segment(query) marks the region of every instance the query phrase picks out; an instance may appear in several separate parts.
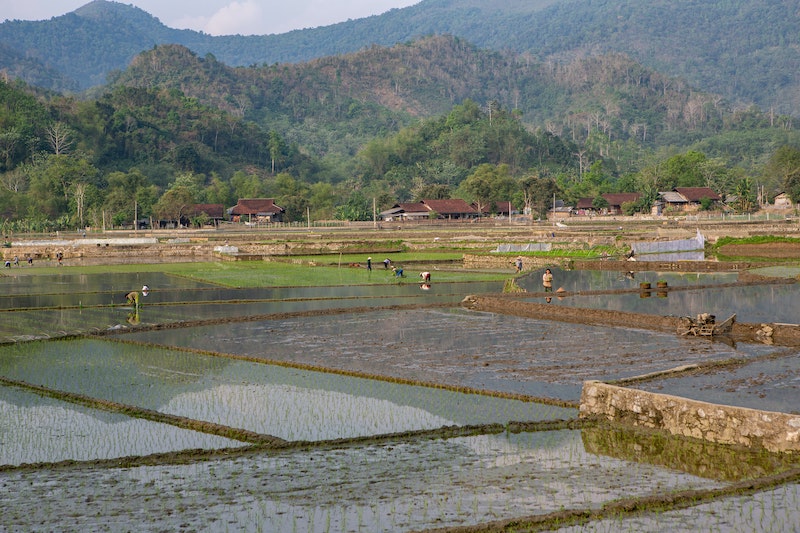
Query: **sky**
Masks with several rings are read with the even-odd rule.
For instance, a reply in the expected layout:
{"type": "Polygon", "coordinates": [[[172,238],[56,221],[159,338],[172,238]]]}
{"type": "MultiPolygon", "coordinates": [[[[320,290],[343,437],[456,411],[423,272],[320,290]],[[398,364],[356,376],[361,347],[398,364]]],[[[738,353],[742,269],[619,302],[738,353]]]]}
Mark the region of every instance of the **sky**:
{"type": "MultiPolygon", "coordinates": [[[[156,17],[165,25],[178,29],[192,29],[214,35],[261,35],[287,32],[292,30],[322,26],[382,13],[394,8],[401,8],[416,4],[421,0],[198,0],[121,0],[120,3],[136,6],[156,17]]],[[[0,20],[45,20],[68,13],[88,3],[91,0],[0,0],[0,20]]]]}

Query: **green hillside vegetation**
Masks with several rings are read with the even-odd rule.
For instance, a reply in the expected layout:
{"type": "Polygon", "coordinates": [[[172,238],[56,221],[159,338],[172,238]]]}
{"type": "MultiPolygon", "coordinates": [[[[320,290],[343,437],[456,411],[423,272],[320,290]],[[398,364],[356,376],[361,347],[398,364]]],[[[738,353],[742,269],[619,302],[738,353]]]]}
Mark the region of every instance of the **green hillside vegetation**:
{"type": "MultiPolygon", "coordinates": [[[[430,37],[388,48],[378,47],[294,65],[231,67],[208,55],[201,57],[178,44],[154,47],[139,55],[107,85],[83,99],[43,92],[18,82],[0,83],[0,185],[9,192],[0,196],[0,214],[6,229],[30,230],[131,225],[135,216],[175,221],[186,217],[192,203],[235,204],[238,198],[272,197],[287,210],[287,220],[371,219],[373,198],[379,209],[421,198],[462,198],[492,212],[499,201],[509,201],[542,216],[555,195],[569,202],[607,192],[638,191],[651,201],[656,193],[677,186],[710,186],[723,195],[738,195],[742,211],[753,209],[755,185],[764,185],[771,196],[783,189],[798,199],[799,140],[790,116],[733,106],[720,96],[694,90],[683,80],[663,76],[619,54],[588,57],[561,64],[540,61],[527,54],[483,50],[456,37],[430,37]]],[[[649,210],[646,200],[631,209],[649,210]]]]}

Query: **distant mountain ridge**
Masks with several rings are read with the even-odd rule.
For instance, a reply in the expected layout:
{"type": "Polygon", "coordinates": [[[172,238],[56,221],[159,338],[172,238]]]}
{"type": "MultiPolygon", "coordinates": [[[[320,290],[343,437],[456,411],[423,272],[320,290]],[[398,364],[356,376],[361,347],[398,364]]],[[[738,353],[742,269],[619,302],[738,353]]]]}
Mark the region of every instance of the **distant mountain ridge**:
{"type": "Polygon", "coordinates": [[[800,0],[565,0],[499,0],[489,3],[472,0],[424,0],[418,4],[379,15],[323,27],[265,36],[212,36],[199,32],[172,29],[138,8],[114,2],[96,0],[71,13],[45,21],[6,21],[0,25],[0,43],[17,54],[0,54],[0,69],[41,86],[62,90],[72,83],[82,89],[105,83],[108,72],[124,69],[137,54],[158,44],[180,44],[203,56],[209,53],[230,66],[267,65],[280,62],[292,63],[357,51],[375,44],[388,46],[433,34],[451,34],[484,48],[529,53],[540,59],[560,60],[607,52],[623,52],[645,65],[671,75],[682,76],[701,89],[719,93],[734,101],[753,102],[781,113],[796,113],[800,100],[800,0]],[[40,75],[34,82],[33,69],[22,64],[19,58],[38,62],[52,73],[50,83],[40,75]]]}
{"type": "MultiPolygon", "coordinates": [[[[510,111],[532,131],[539,130],[585,145],[602,157],[618,157],[619,143],[632,143],[647,147],[684,145],[719,132],[740,129],[746,120],[753,127],[764,118],[753,112],[735,112],[720,96],[693,90],[686,82],[645,68],[623,54],[604,54],[556,65],[513,53],[481,49],[464,40],[449,36],[434,36],[391,47],[372,47],[353,54],[326,57],[304,63],[251,67],[230,67],[210,56],[200,57],[181,45],[163,45],[142,53],[103,90],[126,88],[172,91],[275,131],[315,156],[336,153],[351,157],[372,138],[381,137],[419,118],[433,118],[447,113],[466,100],[480,103],[481,107],[510,111]]],[[[762,143],[751,143],[728,158],[749,166],[760,156],[762,143]]],[[[775,124],[792,122],[789,117],[775,116],[775,124]]]]}

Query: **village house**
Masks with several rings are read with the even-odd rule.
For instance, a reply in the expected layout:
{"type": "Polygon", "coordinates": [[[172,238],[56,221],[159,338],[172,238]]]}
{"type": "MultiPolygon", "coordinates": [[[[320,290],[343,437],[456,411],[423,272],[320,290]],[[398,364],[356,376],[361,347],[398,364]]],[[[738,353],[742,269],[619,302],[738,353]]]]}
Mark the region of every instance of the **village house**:
{"type": "Polygon", "coordinates": [[[782,192],[775,196],[773,203],[773,207],[776,209],[791,209],[793,206],[791,199],[787,193],[782,192]]]}
{"type": "Polygon", "coordinates": [[[225,209],[223,204],[195,204],[187,210],[186,216],[190,222],[192,218],[198,217],[203,215],[208,218],[208,222],[217,227],[221,222],[225,220],[225,209]]]}
{"type": "Polygon", "coordinates": [[[626,203],[633,203],[638,201],[641,197],[641,193],[604,193],[599,195],[606,200],[608,206],[599,210],[594,207],[594,198],[583,198],[579,199],[575,207],[574,214],[583,215],[599,214],[600,215],[618,215],[623,214],[622,205],[626,203]]]}
{"type": "Polygon", "coordinates": [[[547,219],[556,221],[569,219],[572,215],[573,217],[576,209],[572,206],[566,206],[563,200],[556,200],[554,203],[554,207],[548,210],[547,215],[547,219]]]}
{"type": "Polygon", "coordinates": [[[660,192],[659,195],[663,208],[681,212],[692,212],[700,210],[703,200],[708,199],[714,204],[719,204],[723,201],[721,197],[709,187],[677,187],[670,191],[660,192]]]}
{"type": "Polygon", "coordinates": [[[380,213],[380,218],[385,221],[400,220],[416,220],[429,219],[433,217],[439,219],[472,219],[480,217],[480,212],[465,201],[460,199],[439,199],[437,200],[423,200],[418,202],[408,203],[400,203],[396,204],[391,208],[380,213]]]}
{"type": "Polygon", "coordinates": [[[282,222],[285,211],[285,209],[275,204],[273,198],[253,198],[251,199],[239,199],[236,205],[228,209],[228,213],[233,222],[256,223],[269,223],[282,222]]]}

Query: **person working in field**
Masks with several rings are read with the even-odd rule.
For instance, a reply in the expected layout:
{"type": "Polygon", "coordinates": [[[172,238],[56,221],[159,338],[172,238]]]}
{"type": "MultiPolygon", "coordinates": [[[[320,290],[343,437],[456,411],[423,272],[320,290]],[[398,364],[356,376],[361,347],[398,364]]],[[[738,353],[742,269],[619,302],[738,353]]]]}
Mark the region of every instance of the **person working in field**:
{"type": "Polygon", "coordinates": [[[430,282],[431,278],[431,274],[429,271],[425,271],[420,273],[420,277],[422,278],[423,282],[427,282],[426,283],[430,282]]]}
{"type": "Polygon", "coordinates": [[[138,305],[139,299],[139,293],[136,291],[132,291],[128,293],[127,293],[125,297],[126,297],[126,303],[132,305],[138,305]]]}
{"type": "Polygon", "coordinates": [[[545,292],[551,292],[552,290],[553,276],[550,269],[548,267],[543,275],[542,280],[543,287],[545,292]]]}

